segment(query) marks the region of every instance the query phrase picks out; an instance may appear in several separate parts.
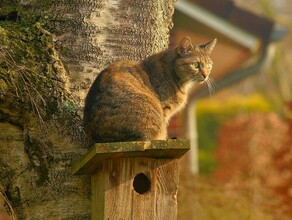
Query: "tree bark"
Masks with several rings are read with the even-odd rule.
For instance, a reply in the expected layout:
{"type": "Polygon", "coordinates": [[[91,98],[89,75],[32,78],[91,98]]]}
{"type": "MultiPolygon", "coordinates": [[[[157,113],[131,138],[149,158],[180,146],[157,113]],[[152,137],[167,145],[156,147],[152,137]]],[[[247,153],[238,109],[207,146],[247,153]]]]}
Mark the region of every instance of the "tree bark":
{"type": "Polygon", "coordinates": [[[112,62],[122,59],[140,60],[149,55],[166,48],[168,44],[169,31],[172,26],[172,18],[175,2],[162,0],[152,1],[111,0],[107,1],[97,0],[48,1],[25,0],[20,1],[3,0],[0,6],[0,140],[0,195],[5,194],[11,204],[18,219],[90,219],[90,176],[72,176],[70,166],[88,150],[88,144],[82,123],[82,113],[83,101],[91,83],[100,71],[112,62]]]}

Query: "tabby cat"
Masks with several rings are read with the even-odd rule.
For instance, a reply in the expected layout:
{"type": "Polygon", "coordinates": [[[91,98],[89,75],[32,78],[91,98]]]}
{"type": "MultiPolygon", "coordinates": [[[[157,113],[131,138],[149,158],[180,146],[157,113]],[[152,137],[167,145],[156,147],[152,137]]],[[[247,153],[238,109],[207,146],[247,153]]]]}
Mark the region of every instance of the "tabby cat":
{"type": "Polygon", "coordinates": [[[166,50],[148,57],[140,62],[132,61],[119,61],[112,64],[101,72],[97,77],[91,87],[88,93],[85,101],[84,118],[84,123],[87,134],[92,141],[97,143],[108,142],[133,141],[158,140],[163,140],[167,138],[167,127],[169,119],[186,104],[189,89],[194,85],[200,83],[209,82],[209,77],[212,67],[212,62],[210,54],[216,43],[216,39],[207,43],[193,46],[189,37],[184,37],[176,48],[166,50]]]}

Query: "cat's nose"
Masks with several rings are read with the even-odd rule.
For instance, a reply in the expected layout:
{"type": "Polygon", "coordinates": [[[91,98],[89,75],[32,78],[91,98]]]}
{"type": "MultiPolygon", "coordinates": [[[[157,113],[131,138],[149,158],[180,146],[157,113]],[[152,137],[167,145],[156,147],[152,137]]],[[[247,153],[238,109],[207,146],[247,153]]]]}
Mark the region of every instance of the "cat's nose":
{"type": "Polygon", "coordinates": [[[202,70],[201,73],[205,80],[208,76],[207,72],[202,70]]]}

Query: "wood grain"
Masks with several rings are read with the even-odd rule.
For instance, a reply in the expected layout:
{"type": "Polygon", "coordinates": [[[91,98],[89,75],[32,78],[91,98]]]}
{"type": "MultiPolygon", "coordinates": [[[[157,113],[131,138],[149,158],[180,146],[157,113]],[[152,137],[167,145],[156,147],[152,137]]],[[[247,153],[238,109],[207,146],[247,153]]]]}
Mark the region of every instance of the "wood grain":
{"type": "Polygon", "coordinates": [[[141,157],[156,158],[158,159],[179,158],[183,155],[190,149],[190,145],[188,140],[162,140],[160,141],[147,141],[125,142],[105,143],[92,145],[93,146],[87,154],[72,167],[72,172],[75,174],[93,174],[99,167],[103,161],[103,160],[112,158],[141,157]]]}
{"type": "Polygon", "coordinates": [[[140,157],[138,158],[128,158],[108,159],[104,161],[102,169],[92,176],[92,219],[122,219],[126,220],[131,219],[146,219],[157,219],[164,220],[176,219],[177,211],[178,174],[178,159],[160,159],[162,160],[140,157]],[[144,194],[140,194],[135,191],[133,187],[133,181],[136,175],[142,173],[149,177],[151,183],[150,190],[144,194]]]}
{"type": "Polygon", "coordinates": [[[127,142],[115,143],[95,144],[91,150],[74,166],[73,172],[79,174],[92,174],[91,180],[92,188],[92,214],[91,219],[96,220],[169,220],[175,220],[177,217],[177,213],[178,173],[178,158],[182,156],[189,148],[189,142],[184,140],[169,140],[165,141],[127,142]],[[135,177],[139,180],[133,185],[135,177]]]}

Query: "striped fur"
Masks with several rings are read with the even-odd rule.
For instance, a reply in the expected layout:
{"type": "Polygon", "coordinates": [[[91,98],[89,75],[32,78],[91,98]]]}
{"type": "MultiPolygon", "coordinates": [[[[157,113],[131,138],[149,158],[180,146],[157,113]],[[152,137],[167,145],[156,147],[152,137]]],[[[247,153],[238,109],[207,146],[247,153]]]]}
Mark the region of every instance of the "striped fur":
{"type": "Polygon", "coordinates": [[[169,119],[185,105],[189,88],[194,84],[206,81],[209,77],[212,65],[210,54],[216,42],[216,39],[206,44],[193,46],[189,38],[185,37],[175,49],[169,49],[153,55],[140,62],[132,61],[119,61],[114,63],[102,71],[95,80],[88,93],[85,101],[84,118],[84,125],[89,138],[94,142],[100,143],[105,142],[156,140],[162,140],[167,138],[167,127],[169,119]]]}

